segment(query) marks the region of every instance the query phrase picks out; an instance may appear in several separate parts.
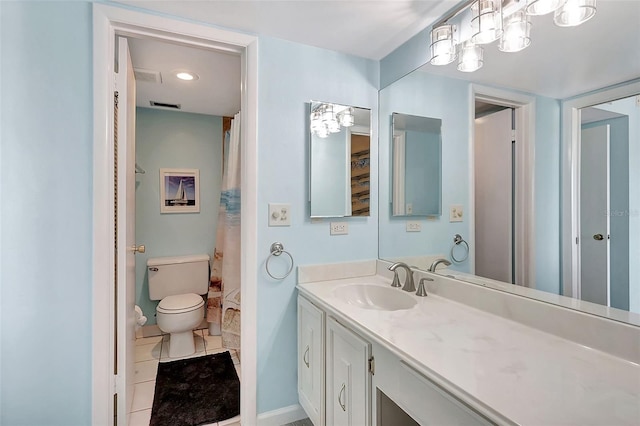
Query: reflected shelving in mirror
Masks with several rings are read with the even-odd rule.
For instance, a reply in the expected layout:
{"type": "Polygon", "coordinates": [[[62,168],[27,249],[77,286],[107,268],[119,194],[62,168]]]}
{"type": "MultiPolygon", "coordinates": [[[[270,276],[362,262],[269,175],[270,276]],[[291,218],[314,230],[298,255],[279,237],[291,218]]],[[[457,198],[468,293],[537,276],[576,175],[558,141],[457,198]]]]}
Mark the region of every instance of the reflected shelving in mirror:
{"type": "Polygon", "coordinates": [[[310,202],[310,218],[330,217],[370,216],[370,155],[371,113],[370,109],[325,102],[311,101],[309,111],[310,160],[309,164],[310,202]]]}
{"type": "Polygon", "coordinates": [[[442,211],[441,204],[441,132],[442,120],[438,119],[398,113],[392,113],[392,144],[391,148],[392,158],[392,195],[391,200],[393,216],[440,216],[442,211]]]}

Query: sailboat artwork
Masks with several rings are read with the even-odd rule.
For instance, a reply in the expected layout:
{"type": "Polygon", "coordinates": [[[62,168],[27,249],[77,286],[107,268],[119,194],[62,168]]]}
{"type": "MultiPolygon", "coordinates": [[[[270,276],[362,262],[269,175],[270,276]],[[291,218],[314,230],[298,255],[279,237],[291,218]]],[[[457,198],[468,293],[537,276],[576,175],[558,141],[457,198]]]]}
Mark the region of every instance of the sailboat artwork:
{"type": "MultiPolygon", "coordinates": [[[[184,179],[180,177],[180,182],[174,199],[170,199],[165,201],[171,205],[188,205],[189,202],[185,188],[184,179]]],[[[166,177],[169,179],[170,181],[170,177],[166,177]]],[[[194,202],[195,204],[195,200],[191,200],[194,202]]]]}
{"type": "Polygon", "coordinates": [[[198,183],[199,169],[160,169],[161,179],[161,213],[174,213],[199,212],[199,187],[198,183]]]}

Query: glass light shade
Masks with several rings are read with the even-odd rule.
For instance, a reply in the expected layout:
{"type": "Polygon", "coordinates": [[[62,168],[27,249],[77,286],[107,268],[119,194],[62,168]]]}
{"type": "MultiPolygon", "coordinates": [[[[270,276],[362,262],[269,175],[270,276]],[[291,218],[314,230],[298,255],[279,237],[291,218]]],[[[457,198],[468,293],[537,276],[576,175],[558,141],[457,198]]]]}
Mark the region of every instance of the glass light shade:
{"type": "Polygon", "coordinates": [[[323,126],[315,131],[316,135],[320,137],[321,138],[327,138],[330,132],[329,131],[327,127],[323,125],[323,126]]]}
{"type": "Polygon", "coordinates": [[[355,121],[355,119],[353,113],[353,108],[350,107],[338,114],[338,118],[341,125],[345,127],[350,127],[354,125],[355,121]]]}
{"type": "Polygon", "coordinates": [[[471,41],[475,44],[487,44],[497,40],[501,36],[503,31],[502,26],[502,7],[501,0],[478,0],[471,4],[471,18],[472,34],[471,41]]]}
{"type": "Polygon", "coordinates": [[[322,120],[326,123],[327,122],[335,119],[333,108],[333,105],[329,104],[323,104],[321,107],[322,120]]]}
{"type": "Polygon", "coordinates": [[[460,51],[459,62],[457,68],[459,71],[466,72],[473,72],[479,69],[483,66],[483,48],[471,42],[465,42],[460,51]]]}
{"type": "Polygon", "coordinates": [[[596,12],[596,0],[567,0],[563,6],[555,11],[554,16],[554,21],[556,25],[563,27],[577,26],[585,22],[594,16],[596,12]]]}
{"type": "Polygon", "coordinates": [[[321,115],[320,111],[317,109],[310,114],[310,129],[315,132],[319,129],[325,125],[322,122],[321,115]]]}
{"type": "Polygon", "coordinates": [[[528,0],[526,8],[526,13],[530,15],[544,15],[553,12],[561,7],[565,4],[567,0],[528,0]]]}
{"type": "Polygon", "coordinates": [[[340,132],[340,125],[336,119],[334,117],[333,119],[326,122],[325,123],[327,128],[330,133],[335,133],[340,132]]]}
{"type": "Polygon", "coordinates": [[[456,46],[454,39],[454,26],[446,24],[433,29],[431,32],[431,43],[430,47],[431,55],[430,63],[434,65],[446,65],[454,61],[457,55],[456,46]]]}
{"type": "Polygon", "coordinates": [[[525,12],[522,10],[504,18],[503,25],[503,33],[498,46],[499,50],[505,52],[518,52],[529,46],[531,42],[530,36],[531,24],[525,12]]]}

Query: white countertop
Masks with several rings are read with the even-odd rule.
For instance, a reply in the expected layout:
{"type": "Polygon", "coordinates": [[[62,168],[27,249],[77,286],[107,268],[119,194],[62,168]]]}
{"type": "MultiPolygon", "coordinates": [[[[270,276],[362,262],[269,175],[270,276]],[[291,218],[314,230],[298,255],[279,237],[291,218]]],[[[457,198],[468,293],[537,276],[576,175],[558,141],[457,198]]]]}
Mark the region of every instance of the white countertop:
{"type": "Polygon", "coordinates": [[[382,286],[390,286],[390,281],[378,275],[354,278],[298,284],[301,293],[353,323],[364,336],[393,350],[400,357],[420,367],[427,376],[438,376],[468,397],[467,402],[473,404],[478,402],[489,407],[515,423],[525,425],[640,425],[640,366],[636,364],[523,325],[432,294],[426,297],[415,297],[418,304],[409,310],[385,311],[363,309],[344,302],[332,295],[333,288],[351,283],[371,283],[382,286]]]}

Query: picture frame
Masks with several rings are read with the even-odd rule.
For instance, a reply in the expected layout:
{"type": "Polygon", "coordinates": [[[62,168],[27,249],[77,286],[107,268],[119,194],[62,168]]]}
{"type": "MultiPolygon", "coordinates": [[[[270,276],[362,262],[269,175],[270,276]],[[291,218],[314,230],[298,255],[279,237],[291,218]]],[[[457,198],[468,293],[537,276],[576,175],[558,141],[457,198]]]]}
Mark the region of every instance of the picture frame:
{"type": "Polygon", "coordinates": [[[200,213],[199,179],[199,169],[184,169],[160,168],[160,213],[200,213]]]}

